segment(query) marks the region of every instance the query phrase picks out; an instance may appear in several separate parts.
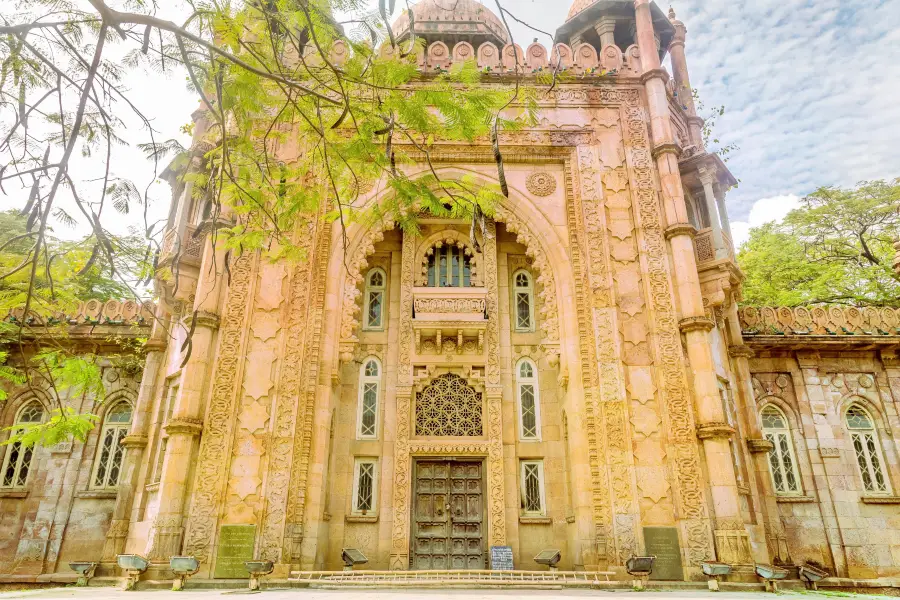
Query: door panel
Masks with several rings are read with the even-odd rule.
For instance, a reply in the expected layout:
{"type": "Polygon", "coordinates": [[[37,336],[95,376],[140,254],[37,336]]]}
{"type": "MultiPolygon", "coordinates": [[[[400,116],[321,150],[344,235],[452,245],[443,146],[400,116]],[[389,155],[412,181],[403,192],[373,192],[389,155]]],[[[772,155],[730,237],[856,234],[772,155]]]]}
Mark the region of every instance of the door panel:
{"type": "Polygon", "coordinates": [[[484,500],[483,496],[482,463],[447,460],[422,460],[415,463],[413,527],[412,552],[414,569],[484,569],[486,562],[483,535],[484,500]]]}

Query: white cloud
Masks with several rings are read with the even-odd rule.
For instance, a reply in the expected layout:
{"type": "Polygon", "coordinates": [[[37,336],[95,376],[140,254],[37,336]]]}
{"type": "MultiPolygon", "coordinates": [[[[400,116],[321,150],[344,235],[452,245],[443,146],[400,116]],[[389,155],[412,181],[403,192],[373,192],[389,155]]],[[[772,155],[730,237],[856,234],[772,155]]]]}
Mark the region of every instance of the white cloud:
{"type": "Polygon", "coordinates": [[[731,222],[733,241],[736,247],[740,247],[749,237],[750,229],[774,221],[780,221],[792,210],[800,206],[800,197],[792,194],[759,199],[753,204],[746,221],[737,221],[731,222]]]}

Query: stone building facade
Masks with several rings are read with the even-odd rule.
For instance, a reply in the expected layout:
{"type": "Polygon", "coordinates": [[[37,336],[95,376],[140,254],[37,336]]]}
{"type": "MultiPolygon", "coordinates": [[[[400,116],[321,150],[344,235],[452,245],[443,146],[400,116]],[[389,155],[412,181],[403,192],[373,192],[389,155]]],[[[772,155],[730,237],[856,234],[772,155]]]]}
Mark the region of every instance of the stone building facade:
{"type": "MultiPolygon", "coordinates": [[[[487,568],[492,546],[510,546],[516,569],[538,569],[532,558],[544,548],[561,549],[561,569],[617,571],[631,555],[656,554],[660,579],[699,579],[701,561],[715,559],[735,565],[736,578],[751,572],[753,563],[819,564],[838,576],[872,578],[900,576],[900,417],[899,312],[889,309],[739,309],[741,279],[730,240],[724,193],[736,182],[717,155],[706,152],[690,91],[683,24],[646,0],[576,0],[553,48],[512,46],[498,17],[473,0],[460,0],[452,13],[433,0],[415,5],[417,34],[428,42],[419,62],[425,73],[473,58],[485,71],[485,83],[507,84],[518,66],[529,75],[556,64],[577,75],[540,95],[540,123],[529,130],[501,134],[510,197],[499,204],[480,247],[469,238],[469,224],[422,215],[420,236],[406,235],[392,222],[349,226],[346,255],[339,231],[323,218],[309,220],[298,234],[309,260],[278,265],[244,253],[224,275],[225,252],[210,243],[189,185],[172,175],[174,196],[160,264],[178,263],[178,286],[164,282],[142,377],[121,386],[129,404],[127,432],[114,436],[117,477],[95,484],[105,428],[65,451],[35,449],[25,480],[0,490],[5,540],[0,549],[0,567],[9,578],[53,577],[73,558],[113,565],[117,553],[145,554],[161,572],[172,555],[194,555],[202,561],[200,578],[243,578],[242,560],[272,559],[281,578],[293,570],[339,570],[342,548],[359,548],[378,570],[487,568]],[[193,322],[189,356],[183,343],[193,322]],[[661,66],[668,54],[672,76],[661,66]]],[[[441,143],[432,156],[441,177],[497,182],[489,141],[464,146],[441,143]]],[[[371,206],[389,198],[382,181],[361,189],[371,206]]],[[[3,424],[12,425],[28,397],[4,407],[3,424]]],[[[394,25],[399,40],[410,34],[408,19],[394,25]]],[[[287,143],[278,150],[286,161],[298,146],[287,143]]],[[[202,168],[200,144],[189,168],[202,168]]]]}

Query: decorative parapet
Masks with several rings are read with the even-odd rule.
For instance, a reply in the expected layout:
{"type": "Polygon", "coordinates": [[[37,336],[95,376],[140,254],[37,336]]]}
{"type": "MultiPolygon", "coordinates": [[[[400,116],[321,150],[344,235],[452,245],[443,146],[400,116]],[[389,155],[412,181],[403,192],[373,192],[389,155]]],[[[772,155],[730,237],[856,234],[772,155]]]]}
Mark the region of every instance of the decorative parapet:
{"type": "Polygon", "coordinates": [[[414,301],[415,321],[451,321],[464,323],[486,321],[485,317],[487,292],[486,288],[445,288],[425,287],[413,289],[414,301]]]}
{"type": "Polygon", "coordinates": [[[744,336],[900,336],[900,309],[868,307],[863,308],[834,306],[814,306],[810,307],[742,307],[739,312],[740,323],[744,336]]]}
{"type": "MultiPolygon", "coordinates": [[[[155,312],[155,305],[149,301],[141,303],[133,300],[110,300],[104,301],[93,299],[81,303],[78,308],[70,313],[58,313],[50,317],[46,318],[31,310],[26,325],[80,325],[149,326],[152,322],[155,312]]],[[[24,314],[24,306],[10,311],[4,319],[9,322],[16,323],[22,322],[24,314]]]]}

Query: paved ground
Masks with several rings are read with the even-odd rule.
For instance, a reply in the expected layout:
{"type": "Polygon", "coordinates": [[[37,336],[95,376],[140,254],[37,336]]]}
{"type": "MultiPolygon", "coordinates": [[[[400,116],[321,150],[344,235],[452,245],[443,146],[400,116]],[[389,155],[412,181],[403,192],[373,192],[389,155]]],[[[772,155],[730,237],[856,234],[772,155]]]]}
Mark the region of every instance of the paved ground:
{"type": "MultiPolygon", "coordinates": [[[[562,598],[582,599],[616,597],[621,600],[629,596],[634,600],[668,599],[689,600],[717,600],[740,599],[773,600],[773,595],[760,592],[723,592],[717,594],[705,591],[651,591],[641,592],[619,591],[559,590],[542,591],[528,590],[495,591],[491,590],[340,590],[274,589],[260,592],[258,600],[507,600],[518,598],[525,600],[554,600],[562,598]]],[[[63,588],[4,592],[0,593],[0,600],[19,598],[25,599],[72,600],[205,600],[239,600],[234,596],[247,596],[250,592],[214,590],[174,592],[168,591],[146,591],[126,592],[113,588],[69,588],[63,588]]],[[[867,595],[854,595],[839,593],[786,592],[778,595],[793,600],[810,600],[817,598],[851,597],[863,600],[887,597],[867,595]]]]}

